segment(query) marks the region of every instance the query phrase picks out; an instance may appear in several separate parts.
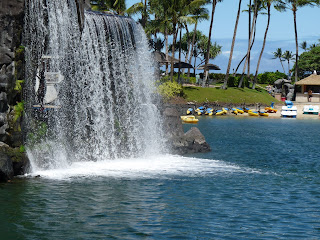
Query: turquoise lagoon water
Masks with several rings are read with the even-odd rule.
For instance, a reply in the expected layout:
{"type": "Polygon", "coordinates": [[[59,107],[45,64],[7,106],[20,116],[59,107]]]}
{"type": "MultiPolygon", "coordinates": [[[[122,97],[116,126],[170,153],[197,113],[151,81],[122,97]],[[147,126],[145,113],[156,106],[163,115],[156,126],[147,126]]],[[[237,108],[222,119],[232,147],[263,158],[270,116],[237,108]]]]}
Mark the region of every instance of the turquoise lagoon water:
{"type": "MultiPolygon", "coordinates": [[[[136,159],[120,159],[115,161],[74,163],[70,168],[36,172],[32,175],[41,174],[40,178],[27,177],[16,179],[13,183],[0,184],[0,239],[320,239],[320,120],[309,121],[293,119],[231,118],[206,118],[202,117],[198,125],[212,147],[212,152],[183,157],[167,155],[136,159]]],[[[184,125],[185,131],[194,125],[184,125]]]]}

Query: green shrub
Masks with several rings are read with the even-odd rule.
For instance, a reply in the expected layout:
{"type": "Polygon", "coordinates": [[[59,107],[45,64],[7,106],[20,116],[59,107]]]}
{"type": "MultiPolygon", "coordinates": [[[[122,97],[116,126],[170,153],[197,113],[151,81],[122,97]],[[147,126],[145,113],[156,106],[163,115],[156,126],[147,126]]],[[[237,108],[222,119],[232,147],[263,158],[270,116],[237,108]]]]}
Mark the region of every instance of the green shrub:
{"type": "Polygon", "coordinates": [[[237,87],[238,85],[238,79],[239,81],[238,77],[230,76],[229,76],[227,84],[228,87],[237,87]]]}
{"type": "Polygon", "coordinates": [[[216,83],[224,82],[225,78],[225,74],[221,73],[209,73],[209,78],[214,80],[215,82],[216,80],[216,83]]]}
{"type": "Polygon", "coordinates": [[[19,93],[21,93],[23,88],[22,85],[24,84],[24,80],[16,80],[16,83],[14,89],[16,91],[19,93]]]}
{"type": "Polygon", "coordinates": [[[263,84],[273,84],[276,80],[284,78],[285,80],[287,77],[287,75],[283,73],[279,72],[266,72],[264,73],[258,74],[257,79],[258,77],[257,82],[263,84]]]}
{"type": "Polygon", "coordinates": [[[18,102],[14,107],[14,116],[13,121],[14,123],[21,117],[24,110],[24,102],[22,101],[23,102],[18,102]]]}
{"type": "Polygon", "coordinates": [[[183,82],[185,83],[196,84],[196,77],[189,77],[189,78],[185,76],[183,82]]]}
{"type": "Polygon", "coordinates": [[[174,97],[181,96],[183,95],[183,89],[181,85],[175,82],[167,81],[158,86],[157,91],[164,99],[168,100],[174,97]]]}

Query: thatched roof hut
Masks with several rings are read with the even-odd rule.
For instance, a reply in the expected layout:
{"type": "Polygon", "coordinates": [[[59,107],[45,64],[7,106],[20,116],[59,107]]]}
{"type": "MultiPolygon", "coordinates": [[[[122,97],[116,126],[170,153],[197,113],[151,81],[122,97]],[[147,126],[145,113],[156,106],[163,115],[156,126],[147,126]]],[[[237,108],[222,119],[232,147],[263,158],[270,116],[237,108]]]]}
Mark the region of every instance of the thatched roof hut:
{"type": "Polygon", "coordinates": [[[311,74],[311,75],[297,82],[296,81],[296,85],[307,86],[320,86],[320,75],[311,74]]]}
{"type": "Polygon", "coordinates": [[[312,92],[312,102],[320,102],[320,75],[312,74],[311,75],[295,83],[297,86],[301,86],[301,91],[296,93],[296,101],[303,102],[307,102],[309,98],[308,97],[308,91],[311,90],[312,92]]]}

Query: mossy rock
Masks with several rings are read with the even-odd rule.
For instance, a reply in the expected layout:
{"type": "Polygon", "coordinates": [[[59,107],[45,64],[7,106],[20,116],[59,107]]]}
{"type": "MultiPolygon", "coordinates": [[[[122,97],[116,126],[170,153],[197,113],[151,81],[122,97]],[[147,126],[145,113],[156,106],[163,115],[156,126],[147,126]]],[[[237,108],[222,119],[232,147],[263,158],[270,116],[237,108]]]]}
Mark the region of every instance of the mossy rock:
{"type": "MultiPolygon", "coordinates": [[[[30,166],[30,162],[25,151],[23,146],[13,148],[6,144],[2,142],[0,142],[0,155],[4,157],[1,158],[7,158],[7,165],[12,165],[7,167],[13,169],[13,175],[21,175],[25,173],[29,170],[30,166]]],[[[11,173],[7,180],[12,179],[11,173]]]]}

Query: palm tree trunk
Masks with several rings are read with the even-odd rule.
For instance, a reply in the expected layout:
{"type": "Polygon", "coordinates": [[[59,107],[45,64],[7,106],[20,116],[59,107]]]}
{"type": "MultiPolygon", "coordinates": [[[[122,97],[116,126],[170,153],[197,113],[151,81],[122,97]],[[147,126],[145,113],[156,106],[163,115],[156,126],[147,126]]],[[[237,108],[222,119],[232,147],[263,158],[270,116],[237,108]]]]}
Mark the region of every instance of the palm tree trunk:
{"type": "Polygon", "coordinates": [[[166,53],[165,51],[166,57],[166,76],[168,76],[169,72],[168,64],[169,54],[169,50],[168,35],[168,30],[166,26],[165,28],[165,45],[166,53]]]}
{"type": "Polygon", "coordinates": [[[234,31],[232,42],[229,58],[228,65],[224,82],[223,89],[227,89],[227,84],[229,76],[229,72],[231,67],[231,63],[232,59],[234,46],[236,37],[237,30],[240,14],[241,8],[241,4],[242,0],[239,0],[239,4],[238,9],[236,21],[234,31]]]}
{"type": "Polygon", "coordinates": [[[180,80],[180,73],[181,67],[180,69],[181,57],[181,47],[182,33],[182,26],[180,26],[178,30],[180,29],[180,34],[179,39],[180,37],[179,48],[179,61],[178,76],[178,83],[181,83],[182,84],[180,80]]]}
{"type": "Polygon", "coordinates": [[[279,57],[280,62],[283,69],[284,74],[285,73],[285,69],[282,62],[281,57],[279,57]]]}
{"type": "MultiPolygon", "coordinates": [[[[188,38],[187,43],[188,41],[187,46],[188,44],[187,51],[185,58],[185,61],[186,63],[189,57],[189,55],[191,44],[189,38],[189,32],[188,27],[186,24],[185,27],[188,38]]],[[[182,71],[182,76],[185,72],[185,68],[183,68],[182,71]]],[[[180,41],[181,43],[181,40],[180,41]]]]}
{"type": "MultiPolygon", "coordinates": [[[[249,17],[249,22],[248,26],[249,24],[248,39],[248,48],[252,49],[250,47],[251,44],[249,40],[250,38],[251,32],[250,28],[251,24],[251,9],[252,1],[250,0],[249,3],[249,13],[248,11],[249,17]]],[[[247,76],[249,79],[250,73],[250,54],[249,52],[248,61],[248,65],[247,76]]]]}
{"type": "Polygon", "coordinates": [[[293,14],[294,16],[294,22],[295,34],[296,50],[296,56],[295,71],[295,82],[297,82],[298,78],[298,37],[297,32],[296,17],[296,11],[295,7],[297,6],[294,6],[293,14]]]}
{"type": "Polygon", "coordinates": [[[202,87],[205,87],[205,84],[207,80],[208,74],[207,63],[208,65],[210,53],[211,39],[213,23],[214,16],[216,4],[217,3],[216,0],[213,0],[212,3],[212,9],[211,20],[210,24],[208,40],[207,49],[206,57],[205,62],[204,74],[204,78],[202,83],[202,87]]]}
{"type": "Polygon", "coordinates": [[[171,71],[170,78],[172,83],[173,81],[173,77],[174,69],[173,64],[174,66],[174,62],[173,58],[174,60],[175,51],[175,47],[177,35],[177,31],[178,32],[176,28],[176,23],[173,28],[173,37],[172,52],[171,67],[171,71]]]}
{"type": "Polygon", "coordinates": [[[268,3],[268,17],[267,24],[264,36],[263,44],[259,57],[256,69],[255,76],[253,82],[252,89],[255,89],[255,84],[256,86],[258,72],[260,64],[261,59],[263,54],[266,42],[267,35],[269,27],[270,21],[270,16],[271,16],[270,12],[271,4],[271,0],[269,0],[268,3]]]}
{"type": "MultiPolygon", "coordinates": [[[[237,66],[237,67],[234,73],[233,72],[233,76],[235,76],[242,62],[246,59],[247,55],[247,52],[244,57],[242,59],[237,66]]],[[[250,47],[250,52],[253,46],[255,41],[256,31],[256,25],[254,31],[253,35],[253,39],[250,47]]]]}
{"type": "MultiPolygon", "coordinates": [[[[243,79],[244,75],[248,62],[250,54],[250,50],[251,50],[249,46],[247,52],[247,57],[244,65],[242,73],[238,86],[238,88],[242,87],[243,79]]],[[[254,1],[255,3],[255,8],[254,13],[253,20],[251,28],[251,32],[249,40],[250,44],[251,43],[253,36],[253,30],[256,24],[257,14],[257,5],[256,1],[254,1]]]]}
{"type": "Polygon", "coordinates": [[[196,63],[197,57],[195,57],[194,64],[194,76],[196,76],[196,63]]]}
{"type": "MultiPolygon", "coordinates": [[[[195,24],[193,38],[191,47],[189,60],[189,64],[191,64],[193,55],[195,40],[197,28],[198,21],[197,20],[195,24]]],[[[188,70],[188,77],[190,77],[190,67],[188,70]]]]}

